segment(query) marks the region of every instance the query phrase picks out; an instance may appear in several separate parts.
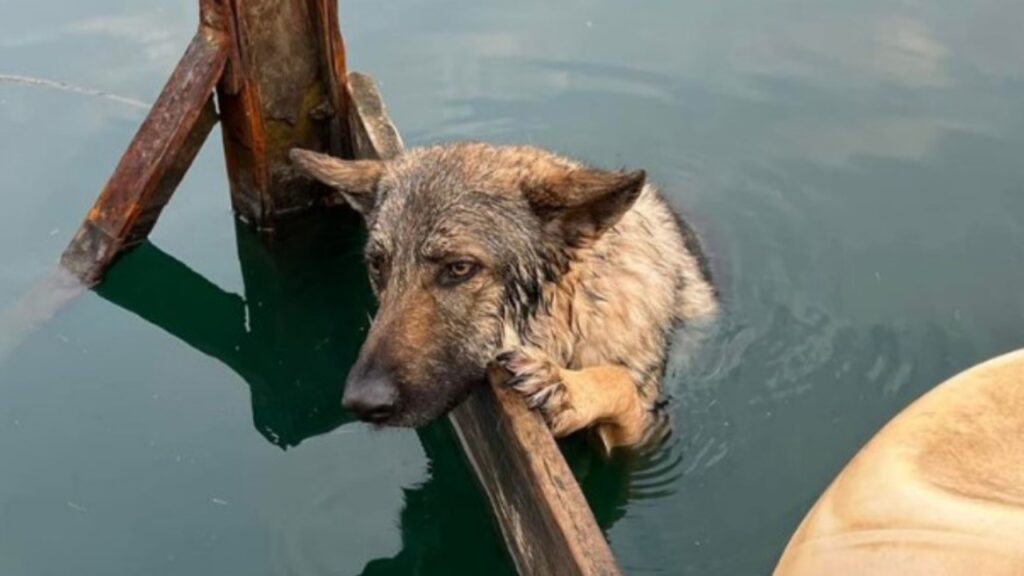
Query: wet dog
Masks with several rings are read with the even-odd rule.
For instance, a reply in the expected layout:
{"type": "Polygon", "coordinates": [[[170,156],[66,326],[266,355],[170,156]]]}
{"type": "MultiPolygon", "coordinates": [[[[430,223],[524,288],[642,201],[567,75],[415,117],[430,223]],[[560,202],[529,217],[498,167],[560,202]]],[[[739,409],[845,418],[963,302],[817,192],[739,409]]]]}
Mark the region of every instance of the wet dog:
{"type": "Polygon", "coordinates": [[[476,143],[460,143],[413,149],[389,161],[343,160],[310,151],[292,150],[292,161],[308,174],[340,191],[350,205],[364,216],[369,231],[365,255],[371,283],[381,305],[347,382],[342,403],[362,419],[379,425],[418,426],[437,418],[464,400],[495,362],[512,374],[509,384],[545,419],[559,438],[585,428],[593,428],[607,447],[636,445],[647,440],[659,419],[656,414],[669,339],[674,329],[695,330],[716,315],[718,302],[698,240],[645,179],[644,171],[620,172],[595,169],[533,147],[502,147],[476,143]]]}

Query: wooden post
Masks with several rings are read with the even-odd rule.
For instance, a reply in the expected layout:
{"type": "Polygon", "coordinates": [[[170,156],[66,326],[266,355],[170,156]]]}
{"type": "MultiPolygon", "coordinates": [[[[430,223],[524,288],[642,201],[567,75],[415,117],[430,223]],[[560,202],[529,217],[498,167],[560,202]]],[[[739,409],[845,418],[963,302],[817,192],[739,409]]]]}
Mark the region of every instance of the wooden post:
{"type": "Polygon", "coordinates": [[[322,186],[297,177],[286,157],[289,149],[298,146],[350,157],[344,49],[338,25],[337,6],[334,0],[200,0],[201,18],[199,30],[61,260],[62,266],[89,285],[97,282],[117,256],[145,239],[218,118],[211,97],[216,88],[221,117],[233,205],[241,218],[262,228],[271,228],[276,218],[321,203],[327,194],[322,186]]]}
{"type": "Polygon", "coordinates": [[[61,258],[62,266],[87,283],[95,283],[118,254],[144,240],[152,229],[161,211],[189,167],[217,118],[212,101],[212,92],[222,74],[228,55],[228,42],[223,30],[216,28],[215,6],[213,2],[204,0],[202,24],[85,220],[61,258]]]}
{"type": "MultiPolygon", "coordinates": [[[[479,388],[469,399],[453,411],[450,418],[464,452],[489,500],[504,539],[519,573],[524,576],[613,576],[620,573],[614,558],[578,485],[545,423],[536,413],[528,410],[523,400],[505,389],[497,373],[488,384],[479,388]]],[[[351,72],[348,83],[351,98],[350,121],[356,158],[389,159],[402,154],[402,141],[388,117],[377,89],[368,76],[351,72]]]]}
{"type": "Polygon", "coordinates": [[[234,54],[228,73],[217,89],[233,207],[239,216],[261,228],[272,228],[276,218],[316,205],[325,195],[324,187],[297,175],[286,158],[290,148],[301,147],[349,157],[344,49],[337,21],[337,2],[332,0],[226,0],[234,54]]]}

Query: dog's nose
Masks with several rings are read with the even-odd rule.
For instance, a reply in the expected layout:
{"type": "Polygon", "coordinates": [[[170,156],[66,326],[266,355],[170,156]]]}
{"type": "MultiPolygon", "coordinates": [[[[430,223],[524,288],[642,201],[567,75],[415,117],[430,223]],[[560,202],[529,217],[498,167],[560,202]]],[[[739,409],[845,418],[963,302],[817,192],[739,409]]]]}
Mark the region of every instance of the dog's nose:
{"type": "Polygon", "coordinates": [[[394,383],[388,376],[381,372],[373,372],[360,376],[350,376],[347,382],[342,402],[344,408],[352,412],[361,420],[373,423],[383,423],[392,417],[396,411],[398,400],[398,390],[394,383]]]}

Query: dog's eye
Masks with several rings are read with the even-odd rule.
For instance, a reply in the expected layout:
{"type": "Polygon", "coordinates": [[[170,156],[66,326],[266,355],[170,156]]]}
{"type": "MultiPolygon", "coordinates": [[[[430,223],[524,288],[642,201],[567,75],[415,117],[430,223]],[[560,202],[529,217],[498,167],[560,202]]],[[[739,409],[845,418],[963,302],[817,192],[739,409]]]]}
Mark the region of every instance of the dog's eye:
{"type": "Polygon", "coordinates": [[[442,284],[447,285],[453,285],[459,283],[468,279],[479,271],[480,265],[476,262],[469,260],[460,260],[447,264],[443,269],[439,279],[442,284]]]}

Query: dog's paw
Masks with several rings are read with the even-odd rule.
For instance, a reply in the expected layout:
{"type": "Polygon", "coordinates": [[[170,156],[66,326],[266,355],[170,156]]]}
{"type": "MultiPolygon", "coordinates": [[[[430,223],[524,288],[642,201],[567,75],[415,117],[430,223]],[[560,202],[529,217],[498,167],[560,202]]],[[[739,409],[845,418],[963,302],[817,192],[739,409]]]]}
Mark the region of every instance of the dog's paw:
{"type": "Polygon", "coordinates": [[[581,427],[581,420],[573,407],[567,390],[561,376],[562,370],[542,352],[532,348],[521,348],[500,353],[495,362],[511,374],[505,385],[523,396],[529,408],[539,411],[557,438],[572,433],[581,427]]]}
{"type": "Polygon", "coordinates": [[[561,380],[560,369],[542,352],[536,349],[524,347],[504,352],[497,356],[496,363],[511,375],[505,385],[524,396],[530,409],[538,409],[547,403],[558,399],[564,392],[564,386],[561,380]]]}

